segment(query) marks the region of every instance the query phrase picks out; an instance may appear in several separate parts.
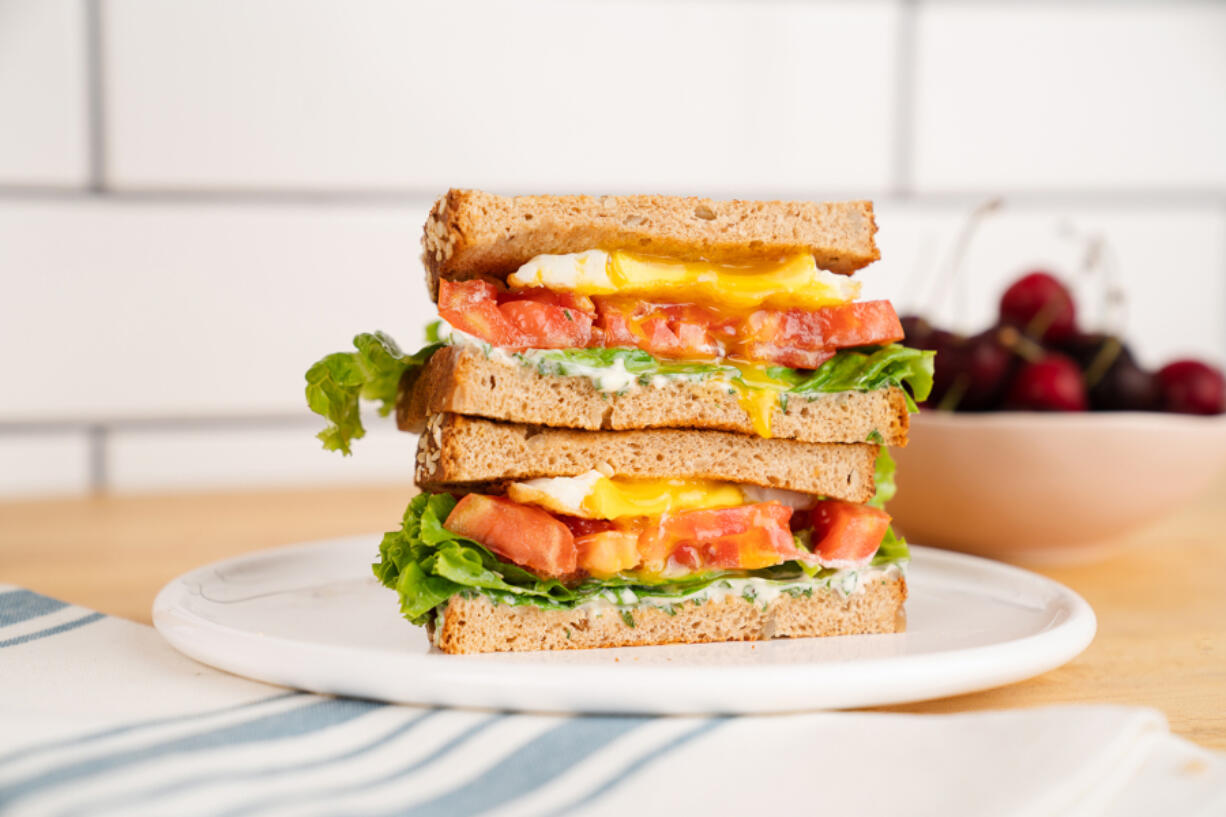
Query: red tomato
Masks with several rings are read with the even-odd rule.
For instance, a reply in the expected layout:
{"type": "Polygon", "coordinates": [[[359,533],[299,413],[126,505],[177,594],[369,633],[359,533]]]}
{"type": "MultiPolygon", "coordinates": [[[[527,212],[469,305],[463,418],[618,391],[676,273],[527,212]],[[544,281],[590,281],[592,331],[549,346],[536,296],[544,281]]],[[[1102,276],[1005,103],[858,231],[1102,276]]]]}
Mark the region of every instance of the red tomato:
{"type": "Polygon", "coordinates": [[[455,282],[442,279],[439,283],[439,316],[453,327],[498,347],[525,348],[528,344],[528,339],[508,318],[499,308],[497,301],[498,289],[487,281],[476,280],[455,282]]]}
{"type": "Polygon", "coordinates": [[[439,312],[453,327],[500,347],[513,349],[534,348],[637,347],[664,359],[705,359],[724,355],[796,368],[815,369],[833,356],[838,348],[879,345],[903,339],[903,329],[889,301],[872,301],[814,309],[762,309],[743,316],[703,305],[653,303],[618,297],[595,298],[540,289],[507,292],[486,281],[440,281],[439,312]]]}
{"type": "Polygon", "coordinates": [[[663,570],[670,559],[689,568],[754,569],[775,565],[807,554],[795,547],[789,524],[792,509],[774,501],[728,508],[687,511],[662,517],[654,528],[643,532],[639,545],[645,567],[656,572],[663,570]]]}
{"type": "Polygon", "coordinates": [[[837,348],[880,345],[902,340],[904,333],[896,313],[889,301],[869,301],[815,309],[757,310],[745,320],[741,334],[743,355],[748,359],[778,363],[796,368],[816,368],[833,356],[837,348]]]}
{"type": "Polygon", "coordinates": [[[595,307],[592,299],[587,296],[569,292],[556,292],[543,288],[532,288],[528,289],[499,293],[498,300],[500,305],[510,302],[525,300],[557,306],[586,313],[590,316],[595,316],[595,307]]]}
{"type": "Polygon", "coordinates": [[[505,498],[469,493],[460,500],[444,522],[444,528],[457,534],[475,540],[496,554],[516,564],[546,576],[560,576],[574,573],[577,568],[578,553],[573,535],[566,525],[543,510],[513,502],[505,498]]]}
{"type": "Polygon", "coordinates": [[[504,303],[498,308],[507,320],[524,337],[531,348],[551,348],[562,349],[587,347],[591,338],[592,316],[576,309],[530,300],[515,300],[504,303]]]}
{"type": "Polygon", "coordinates": [[[454,282],[442,280],[439,292],[439,312],[441,317],[454,327],[499,347],[515,349],[530,348],[583,348],[591,344],[594,307],[590,298],[568,293],[553,293],[547,290],[535,289],[517,293],[502,292],[490,282],[478,280],[454,282]]]}
{"type": "Polygon", "coordinates": [[[577,537],[575,541],[578,552],[578,566],[587,573],[598,578],[607,578],[623,571],[630,570],[639,564],[641,558],[637,548],[639,537],[634,531],[606,530],[577,537]]]}
{"type": "Polygon", "coordinates": [[[711,334],[719,321],[718,316],[710,310],[694,305],[671,304],[665,305],[619,299],[599,298],[596,302],[599,326],[604,330],[604,346],[635,346],[661,358],[710,358],[722,355],[722,346],[711,334]]]}
{"type": "Polygon", "coordinates": [[[603,345],[607,347],[633,347],[637,346],[635,335],[630,331],[629,313],[618,310],[607,308],[602,300],[598,298],[597,303],[598,314],[597,321],[598,328],[603,332],[603,345]]]}
{"type": "Polygon", "coordinates": [[[813,525],[813,546],[821,561],[836,566],[862,565],[870,560],[880,545],[892,519],[885,511],[871,506],[838,500],[822,500],[809,512],[813,525]]]}

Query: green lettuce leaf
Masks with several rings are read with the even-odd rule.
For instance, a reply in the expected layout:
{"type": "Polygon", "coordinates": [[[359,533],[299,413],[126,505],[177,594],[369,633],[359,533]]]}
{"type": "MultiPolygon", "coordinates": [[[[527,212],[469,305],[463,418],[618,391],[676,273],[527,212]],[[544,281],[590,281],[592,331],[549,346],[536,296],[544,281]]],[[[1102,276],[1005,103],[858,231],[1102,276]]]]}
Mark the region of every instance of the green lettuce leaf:
{"type": "Polygon", "coordinates": [[[305,394],[309,408],[327,420],[328,426],[317,435],[326,450],[338,450],[347,455],[351,454],[351,442],[364,436],[365,430],[360,416],[359,399],[379,402],[379,415],[386,416],[393,410],[400,381],[407,371],[419,371],[441,344],[430,344],[412,355],[404,354],[392,338],[382,332],[358,334],[353,341],[356,351],[330,354],[312,365],[307,372],[305,394]]]}
{"type": "Polygon", "coordinates": [[[896,562],[900,563],[909,561],[910,557],[909,549],[905,538],[898,536],[891,526],[888,530],[871,563],[872,566],[882,566],[889,563],[896,562]]]}
{"type": "Polygon", "coordinates": [[[885,504],[893,498],[897,491],[895,480],[896,465],[889,452],[887,447],[881,446],[875,462],[875,472],[874,476],[875,488],[875,493],[873,497],[867,504],[879,508],[884,508],[885,504]]]}
{"type": "MultiPolygon", "coordinates": [[[[875,495],[867,504],[882,509],[888,501],[893,498],[897,490],[895,479],[896,466],[886,447],[882,445],[875,463],[875,495]]],[[[874,567],[894,562],[905,562],[910,560],[909,548],[904,538],[897,535],[891,526],[887,530],[882,542],[871,563],[874,567]]]]}
{"type": "MultiPolygon", "coordinates": [[[[790,385],[782,394],[799,396],[850,390],[868,391],[891,386],[905,386],[909,407],[916,412],[915,402],[926,399],[932,388],[934,352],[893,345],[842,350],[816,370],[801,370],[780,366],[767,367],[767,374],[790,385]]],[[[742,372],[734,366],[722,363],[691,363],[659,360],[643,350],[622,348],[592,348],[593,349],[537,350],[516,355],[524,362],[534,365],[540,373],[567,376],[589,374],[592,370],[621,366],[645,385],[654,376],[720,377],[744,383],[742,372]]]]}
{"type": "Polygon", "coordinates": [[[917,412],[916,401],[924,401],[932,390],[935,352],[904,347],[898,343],[885,346],[842,350],[816,370],[799,370],[782,367],[770,367],[767,374],[792,384],[789,393],[799,395],[853,390],[868,391],[892,385],[904,386],[910,411],[917,412]]]}

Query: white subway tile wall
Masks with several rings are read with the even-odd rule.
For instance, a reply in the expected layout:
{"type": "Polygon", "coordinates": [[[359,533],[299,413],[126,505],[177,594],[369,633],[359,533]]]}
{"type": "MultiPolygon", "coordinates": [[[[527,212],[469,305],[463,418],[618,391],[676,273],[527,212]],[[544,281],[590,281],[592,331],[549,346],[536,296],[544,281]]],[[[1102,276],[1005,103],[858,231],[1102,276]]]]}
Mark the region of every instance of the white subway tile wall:
{"type": "Polygon", "coordinates": [[[90,452],[89,441],[84,431],[47,431],[34,434],[14,434],[0,435],[0,496],[29,498],[50,494],[87,492],[90,488],[90,452]]]}
{"type": "Polygon", "coordinates": [[[82,186],[88,177],[87,73],[85,47],[87,30],[82,0],[0,0],[0,185],[82,186]]]}
{"type": "Polygon", "coordinates": [[[874,193],[888,182],[897,9],[893,4],[607,3],[407,3],[391,0],[352,4],[321,0],[225,0],[195,3],[113,0],[107,3],[106,37],[111,181],[116,188],[244,188],[259,187],[436,190],[450,186],[542,191],[608,188],[732,191],[768,187],[802,191],[837,186],[874,193]]]}
{"type": "Polygon", "coordinates": [[[29,352],[6,357],[6,380],[39,387],[0,391],[0,419],[39,418],[198,416],[296,412],[303,407],[303,372],[314,359],[346,346],[356,332],[383,329],[415,347],[432,312],[420,271],[418,240],[426,209],[396,206],[315,206],[82,200],[67,201],[0,201],[0,268],[13,273],[0,307],[0,345],[29,352]]]}
{"type": "Polygon", "coordinates": [[[1222,209],[1182,206],[1112,208],[1080,206],[1046,207],[1003,207],[981,218],[960,261],[955,258],[955,238],[970,221],[974,206],[923,206],[885,202],[876,207],[882,260],[857,275],[864,281],[864,297],[890,298],[900,313],[920,313],[956,330],[972,333],[988,328],[995,320],[1001,292],[1007,283],[1032,270],[1045,270],[1069,282],[1080,310],[1079,321],[1085,328],[1119,333],[1133,340],[1134,354],[1143,365],[1155,367],[1182,356],[1202,356],[1226,364],[1226,221],[1222,209]],[[1106,249],[1102,265],[1086,266],[1086,256],[1099,240],[1106,249]],[[1110,304],[1109,293],[1118,287],[1126,294],[1123,306],[1110,304]]]}
{"type": "Polygon", "coordinates": [[[862,273],[868,296],[893,298],[901,311],[922,308],[965,330],[987,324],[1002,286],[1023,270],[1042,267],[1072,278],[1090,325],[1099,320],[1103,281],[1080,270],[1087,240],[1103,238],[1130,301],[1123,326],[1147,365],[1186,353],[1226,361],[1226,6],[1202,3],[823,2],[353,3],[295,0],[0,0],[0,341],[8,351],[0,400],[0,495],[208,489],[263,485],[410,480],[414,439],[374,416],[352,459],[320,451],[302,400],[303,371],[317,356],[346,347],[353,333],[381,327],[414,348],[432,311],[422,286],[417,237],[431,198],[449,186],[477,186],[501,192],[690,192],[741,197],[876,198],[883,260],[862,273]],[[1007,204],[982,220],[954,276],[949,256],[972,208],[999,195],[1007,204]]]}
{"type": "Polygon", "coordinates": [[[1053,3],[988,3],[919,4],[916,76],[914,180],[918,188],[936,191],[995,187],[1005,190],[1045,190],[1084,187],[1221,189],[1226,186],[1226,166],[1222,149],[1226,138],[1226,4],[1174,2],[1145,4],[1053,3]]]}
{"type": "Polygon", "coordinates": [[[207,429],[161,432],[121,431],[109,436],[106,454],[110,471],[110,485],[115,491],[150,492],[199,489],[218,490],[244,484],[271,484],[293,486],[379,480],[405,483],[406,497],[412,482],[416,437],[398,431],[390,424],[372,424],[365,437],[354,442],[354,455],[347,458],[321,451],[310,423],[288,423],[285,428],[207,429]]]}

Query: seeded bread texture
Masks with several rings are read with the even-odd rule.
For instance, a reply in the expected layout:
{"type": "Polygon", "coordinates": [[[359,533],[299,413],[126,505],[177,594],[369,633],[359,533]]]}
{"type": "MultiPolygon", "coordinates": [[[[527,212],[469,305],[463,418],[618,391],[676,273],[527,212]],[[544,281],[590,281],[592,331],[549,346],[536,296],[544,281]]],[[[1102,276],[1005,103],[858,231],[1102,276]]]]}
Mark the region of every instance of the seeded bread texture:
{"type": "Polygon", "coordinates": [[[649,606],[627,612],[634,623],[632,628],[617,610],[611,608],[598,615],[576,610],[546,610],[529,605],[515,606],[494,605],[485,597],[453,597],[446,606],[441,629],[428,628],[438,648],[450,654],[640,646],[678,643],[698,643],[902,632],[905,628],[904,602],[907,594],[905,579],[896,573],[869,580],[863,591],[846,597],[835,590],[819,589],[810,596],[793,597],[784,595],[765,605],[736,597],[677,605],[673,613],[649,606]]]}
{"type": "Polygon", "coordinates": [[[875,493],[874,472],[878,446],[867,444],[807,443],[708,430],[670,429],[615,431],[585,431],[490,421],[453,414],[441,414],[430,417],[417,445],[416,482],[423,490],[438,491],[476,484],[544,477],[574,476],[601,468],[616,476],[653,479],[688,478],[719,480],[792,490],[856,502],[867,502],[875,493]]]}
{"type": "MultiPolygon", "coordinates": [[[[429,415],[454,413],[514,422],[591,430],[611,430],[690,427],[755,434],[750,416],[724,384],[714,381],[673,381],[663,386],[644,387],[624,394],[601,392],[585,377],[541,374],[530,366],[512,365],[488,358],[473,348],[451,346],[438,350],[415,381],[401,393],[396,409],[399,428],[420,433],[429,415]]],[[[905,395],[897,386],[869,392],[850,391],[818,395],[812,399],[791,396],[772,411],[771,432],[775,438],[805,441],[855,443],[869,440],[891,446],[906,446],[909,418],[905,395]]]]}
{"type": "Polygon", "coordinates": [[[536,255],[579,252],[594,249],[626,249],[648,254],[717,261],[756,256],[777,256],[800,252],[812,253],[819,267],[847,275],[881,257],[874,239],[876,228],[871,202],[721,201],[701,198],[651,195],[621,196],[499,196],[478,191],[452,189],[437,200],[426,221],[422,243],[429,291],[436,298],[439,278],[458,279],[486,276],[502,279],[536,255]]]}

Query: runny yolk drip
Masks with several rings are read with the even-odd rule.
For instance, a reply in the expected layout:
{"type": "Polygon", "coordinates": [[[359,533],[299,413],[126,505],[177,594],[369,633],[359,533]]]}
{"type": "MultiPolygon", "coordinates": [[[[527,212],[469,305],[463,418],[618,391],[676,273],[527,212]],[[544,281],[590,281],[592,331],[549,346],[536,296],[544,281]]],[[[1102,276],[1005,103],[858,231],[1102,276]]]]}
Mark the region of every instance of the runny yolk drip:
{"type": "Polygon", "coordinates": [[[755,433],[764,438],[772,437],[772,422],[774,410],[781,404],[780,394],[788,388],[788,384],[768,375],[763,367],[750,364],[728,361],[742,372],[740,379],[732,381],[732,388],[736,390],[739,404],[749,415],[755,433]]]}

